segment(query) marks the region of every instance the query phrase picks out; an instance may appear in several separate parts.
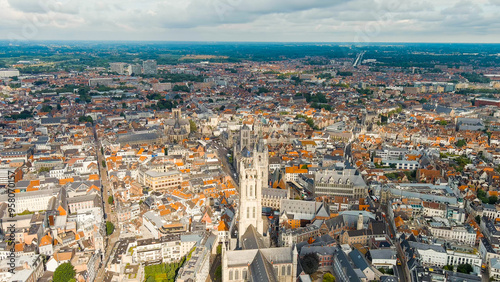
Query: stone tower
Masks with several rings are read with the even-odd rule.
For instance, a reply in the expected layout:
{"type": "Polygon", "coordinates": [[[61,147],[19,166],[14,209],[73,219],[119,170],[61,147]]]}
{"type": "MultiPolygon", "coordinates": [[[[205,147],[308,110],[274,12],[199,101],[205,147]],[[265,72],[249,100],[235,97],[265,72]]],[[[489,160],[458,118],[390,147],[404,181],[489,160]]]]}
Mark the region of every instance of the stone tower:
{"type": "Polygon", "coordinates": [[[359,213],[358,217],[357,226],[357,230],[362,230],[363,228],[363,214],[361,213],[359,213]]]}
{"type": "Polygon", "coordinates": [[[268,153],[263,141],[259,141],[259,143],[253,146],[253,151],[244,148],[239,157],[239,174],[240,196],[239,217],[238,234],[240,239],[250,225],[253,225],[258,233],[263,235],[262,205],[261,201],[262,195],[262,188],[267,187],[268,169],[268,153]]]}
{"type": "Polygon", "coordinates": [[[172,113],[175,120],[180,120],[181,118],[181,109],[179,108],[174,108],[173,110],[172,108],[172,113]]]}

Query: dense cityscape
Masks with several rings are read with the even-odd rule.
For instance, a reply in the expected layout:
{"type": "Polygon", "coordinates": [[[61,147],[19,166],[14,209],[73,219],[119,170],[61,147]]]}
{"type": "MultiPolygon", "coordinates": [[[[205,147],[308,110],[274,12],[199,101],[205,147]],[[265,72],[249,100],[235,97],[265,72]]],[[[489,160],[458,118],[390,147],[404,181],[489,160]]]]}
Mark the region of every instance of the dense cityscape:
{"type": "Polygon", "coordinates": [[[500,281],[500,45],[472,44],[382,44],[132,43],[83,43],[65,42],[11,43],[0,43],[0,281],[130,281],[145,282],[176,281],[302,281],[500,281]]]}

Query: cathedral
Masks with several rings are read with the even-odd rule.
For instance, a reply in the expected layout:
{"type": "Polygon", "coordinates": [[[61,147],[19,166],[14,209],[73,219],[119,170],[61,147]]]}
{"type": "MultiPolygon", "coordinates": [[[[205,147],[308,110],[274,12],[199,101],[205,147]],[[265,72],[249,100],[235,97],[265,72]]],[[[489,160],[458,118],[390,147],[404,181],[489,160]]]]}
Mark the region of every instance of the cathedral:
{"type": "Polygon", "coordinates": [[[181,109],[175,108],[177,109],[172,109],[173,119],[167,119],[164,124],[164,133],[168,138],[169,141],[175,141],[179,142],[188,137],[190,130],[190,125],[189,120],[181,118],[181,109]]]}
{"type": "Polygon", "coordinates": [[[223,273],[222,281],[292,281],[296,281],[298,253],[295,246],[291,247],[270,248],[270,243],[267,222],[267,218],[262,216],[262,188],[268,188],[268,177],[269,163],[268,150],[264,140],[253,134],[252,130],[246,124],[241,130],[239,140],[234,147],[233,156],[238,173],[240,189],[240,202],[238,208],[237,222],[234,222],[230,229],[231,238],[229,245],[223,247],[222,262],[223,273]]]}

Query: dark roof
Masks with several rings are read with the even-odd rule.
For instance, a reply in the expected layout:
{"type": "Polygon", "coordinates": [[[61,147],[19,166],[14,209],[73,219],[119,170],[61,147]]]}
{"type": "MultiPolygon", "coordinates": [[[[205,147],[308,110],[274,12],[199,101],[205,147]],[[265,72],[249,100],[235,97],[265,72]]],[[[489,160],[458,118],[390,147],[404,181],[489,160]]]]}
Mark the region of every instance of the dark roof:
{"type": "Polygon", "coordinates": [[[266,248],[263,237],[258,233],[253,225],[250,225],[247,229],[246,231],[241,238],[242,242],[242,249],[257,249],[266,248]]]}
{"type": "Polygon", "coordinates": [[[385,222],[379,221],[375,222],[372,222],[372,234],[375,235],[381,235],[386,234],[386,227],[384,223],[385,222]]]}
{"type": "Polygon", "coordinates": [[[352,261],[356,267],[357,268],[361,269],[363,271],[368,268],[369,268],[369,264],[368,263],[365,259],[363,255],[356,249],[355,249],[349,253],[349,256],[352,261]]]}
{"type": "Polygon", "coordinates": [[[256,255],[250,266],[250,276],[252,281],[259,282],[276,282],[278,281],[275,275],[272,264],[265,257],[259,249],[256,255]]]}

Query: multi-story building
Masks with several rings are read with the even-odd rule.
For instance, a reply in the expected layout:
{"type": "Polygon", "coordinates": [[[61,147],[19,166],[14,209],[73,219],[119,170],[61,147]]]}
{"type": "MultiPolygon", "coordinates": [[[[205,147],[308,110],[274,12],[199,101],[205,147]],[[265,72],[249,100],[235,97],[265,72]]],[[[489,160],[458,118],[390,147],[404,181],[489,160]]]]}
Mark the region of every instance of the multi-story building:
{"type": "Polygon", "coordinates": [[[22,160],[26,162],[30,159],[33,154],[33,146],[31,145],[17,145],[11,148],[7,148],[0,151],[0,158],[3,160],[22,160]]]}
{"type": "Polygon", "coordinates": [[[146,74],[153,75],[157,74],[157,62],[154,60],[145,60],[147,61],[143,61],[143,74],[146,74]]]}
{"type": "Polygon", "coordinates": [[[448,260],[448,256],[446,250],[442,246],[438,245],[432,245],[409,241],[410,246],[416,250],[420,258],[421,263],[425,265],[432,265],[443,266],[447,264],[448,260]]]}
{"type": "Polygon", "coordinates": [[[475,250],[470,252],[461,251],[457,250],[447,250],[447,264],[452,265],[469,264],[473,266],[474,272],[479,273],[481,269],[482,260],[479,253],[475,250]]]}
{"type": "Polygon", "coordinates": [[[340,170],[328,170],[316,172],[315,177],[314,190],[314,194],[316,197],[321,196],[328,196],[332,197],[336,196],[347,197],[353,199],[364,198],[367,194],[367,185],[356,169],[347,168],[340,170]]]}
{"type": "Polygon", "coordinates": [[[86,210],[91,209],[95,207],[101,207],[101,201],[99,195],[95,194],[91,194],[89,195],[80,196],[74,197],[69,197],[67,201],[70,213],[77,213],[77,212],[86,210]]]}
{"type": "Polygon", "coordinates": [[[179,171],[175,170],[164,172],[160,172],[153,170],[147,170],[143,171],[141,170],[138,175],[138,182],[150,188],[155,191],[166,191],[167,189],[176,188],[180,187],[183,178],[181,173],[179,171]]]}
{"type": "Polygon", "coordinates": [[[262,206],[265,207],[269,207],[273,209],[280,210],[281,208],[281,200],[286,199],[288,199],[289,195],[287,189],[269,188],[262,188],[262,206]]]}
{"type": "Polygon", "coordinates": [[[407,153],[409,151],[406,149],[393,147],[385,146],[382,150],[376,150],[375,153],[377,157],[379,157],[383,160],[396,160],[407,153]]]}
{"type": "Polygon", "coordinates": [[[477,234],[469,225],[464,227],[430,227],[430,230],[433,236],[444,239],[471,245],[475,245],[477,234]]]}
{"type": "Polygon", "coordinates": [[[447,207],[445,204],[441,203],[429,202],[425,201],[422,203],[423,209],[423,215],[429,217],[441,217],[445,218],[446,216],[447,207]]]}
{"type": "Polygon", "coordinates": [[[293,167],[286,167],[285,170],[285,181],[297,181],[299,177],[300,174],[306,174],[308,173],[308,169],[306,168],[302,168],[295,166],[291,166],[293,167]]]}
{"type": "Polygon", "coordinates": [[[293,229],[288,229],[282,230],[279,234],[278,245],[282,247],[289,247],[293,246],[298,243],[306,241],[310,238],[315,238],[321,235],[320,232],[320,227],[312,224],[307,226],[293,229]]]}
{"type": "Polygon", "coordinates": [[[315,219],[324,220],[330,218],[328,207],[322,202],[309,201],[295,200],[284,199],[281,203],[280,211],[281,215],[279,219],[281,224],[287,223],[290,228],[296,228],[300,227],[305,223],[311,222],[315,219]]]}
{"type": "Polygon", "coordinates": [[[393,166],[397,169],[408,170],[414,170],[419,168],[419,164],[417,161],[397,160],[386,160],[382,161],[383,166],[384,165],[393,166]]]}
{"type": "Polygon", "coordinates": [[[142,66],[139,64],[130,64],[127,69],[128,76],[129,75],[138,75],[142,73],[142,66]]]}
{"type": "Polygon", "coordinates": [[[29,255],[15,256],[12,258],[7,258],[0,261],[0,281],[22,281],[33,282],[37,281],[43,276],[44,270],[44,265],[43,260],[41,256],[37,254],[38,255],[29,255]],[[13,270],[13,273],[10,271],[13,270]]]}
{"type": "Polygon", "coordinates": [[[125,70],[126,70],[127,63],[119,62],[115,62],[113,63],[109,63],[111,72],[114,72],[120,74],[125,74],[125,70]]]}
{"type": "Polygon", "coordinates": [[[20,75],[20,74],[19,70],[15,69],[0,68],[0,78],[16,77],[20,75]]]}
{"type": "MultiPolygon", "coordinates": [[[[32,212],[36,211],[47,210],[49,202],[53,197],[58,195],[60,189],[49,189],[47,190],[42,190],[19,193],[16,194],[16,204],[14,208],[16,213],[21,213],[25,211],[29,211],[32,212]]],[[[7,194],[3,194],[5,195],[0,195],[0,203],[4,202],[7,203],[9,198],[7,194]]]]}
{"type": "Polygon", "coordinates": [[[195,249],[195,251],[191,254],[191,258],[184,265],[179,271],[177,276],[176,281],[181,282],[205,282],[209,276],[210,264],[210,257],[211,251],[204,246],[200,246],[195,249]]]}
{"type": "Polygon", "coordinates": [[[147,239],[137,240],[136,244],[131,244],[133,261],[137,263],[153,262],[164,263],[169,263],[178,261],[189,252],[202,237],[196,234],[190,235],[183,235],[177,234],[175,235],[165,236],[158,239],[147,239]]]}

